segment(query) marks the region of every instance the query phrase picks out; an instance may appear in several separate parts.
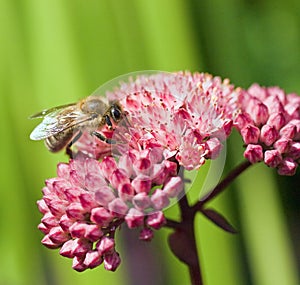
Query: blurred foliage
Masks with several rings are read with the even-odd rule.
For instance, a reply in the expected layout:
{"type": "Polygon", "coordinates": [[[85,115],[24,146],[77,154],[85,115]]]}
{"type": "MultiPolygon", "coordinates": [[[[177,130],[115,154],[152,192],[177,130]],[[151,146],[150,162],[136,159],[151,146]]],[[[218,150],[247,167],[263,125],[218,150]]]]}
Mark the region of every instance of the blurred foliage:
{"type": "MultiPolygon", "coordinates": [[[[136,245],[127,243],[120,237],[122,265],[115,274],[99,268],[79,274],[71,269],[71,261],[59,256],[58,252],[46,249],[40,243],[41,235],[36,228],[40,218],[34,201],[40,198],[44,180],[55,175],[56,162],[66,160],[64,154],[52,154],[46,151],[43,143],[33,142],[27,137],[37,122],[26,120],[29,115],[44,108],[74,101],[86,96],[106,81],[119,75],[133,71],[151,69],[169,71],[182,70],[203,71],[230,78],[234,84],[246,87],[255,81],[263,85],[278,85],[290,92],[294,91],[300,93],[300,20],[299,16],[300,2],[296,0],[93,0],[0,0],[1,33],[0,58],[0,91],[1,167],[0,175],[1,191],[0,224],[1,244],[0,285],[123,284],[143,284],[134,281],[136,264],[140,262],[145,266],[141,270],[154,270],[155,274],[151,284],[189,284],[188,269],[173,257],[168,248],[166,240],[169,230],[157,232],[154,242],[147,246],[155,255],[151,263],[156,265],[156,270],[147,266],[148,256],[143,260],[136,260],[130,254],[136,251],[136,245]]],[[[232,188],[211,204],[222,211],[241,232],[234,236],[224,233],[200,216],[196,221],[198,243],[206,284],[213,285],[225,284],[288,285],[300,284],[298,277],[300,253],[299,212],[300,201],[299,174],[293,178],[277,177],[273,171],[259,165],[241,176],[232,188]]],[[[236,147],[240,142],[238,138],[232,137],[228,149],[227,171],[242,159],[236,147]]],[[[170,214],[176,214],[176,209],[170,209],[170,214]]]]}

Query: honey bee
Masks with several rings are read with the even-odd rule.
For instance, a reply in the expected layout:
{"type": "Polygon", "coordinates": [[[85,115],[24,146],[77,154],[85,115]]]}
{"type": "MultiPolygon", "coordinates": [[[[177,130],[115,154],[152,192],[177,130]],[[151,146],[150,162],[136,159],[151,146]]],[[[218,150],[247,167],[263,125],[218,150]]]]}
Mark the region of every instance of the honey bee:
{"type": "Polygon", "coordinates": [[[83,131],[88,131],[101,140],[108,143],[114,143],[114,141],[105,137],[105,136],[96,130],[106,125],[112,130],[113,125],[112,120],[116,125],[124,116],[121,105],[117,101],[113,102],[109,105],[99,96],[90,96],[81,100],[81,101],[44,110],[31,116],[30,119],[39,118],[43,118],[43,121],[34,129],[30,135],[31,140],[45,140],[46,147],[52,152],[57,152],[63,149],[70,150],[71,145],[75,143],[80,137],[83,131]]]}

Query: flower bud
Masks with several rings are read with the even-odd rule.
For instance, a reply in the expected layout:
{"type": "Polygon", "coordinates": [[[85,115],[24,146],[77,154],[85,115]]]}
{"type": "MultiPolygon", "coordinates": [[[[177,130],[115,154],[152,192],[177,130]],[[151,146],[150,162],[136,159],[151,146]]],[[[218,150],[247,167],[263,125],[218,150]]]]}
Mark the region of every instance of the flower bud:
{"type": "Polygon", "coordinates": [[[149,207],[150,207],[151,203],[150,197],[144,192],[142,192],[135,195],[132,200],[134,206],[138,209],[143,210],[149,207]]]}
{"type": "Polygon", "coordinates": [[[126,202],[127,201],[131,201],[134,195],[134,189],[130,183],[123,183],[125,184],[120,184],[118,188],[118,194],[121,199],[126,202]]]}
{"type": "Polygon", "coordinates": [[[293,159],[289,158],[285,158],[278,167],[278,174],[280,175],[293,176],[296,172],[297,167],[298,165],[293,159]]]}
{"type": "Polygon", "coordinates": [[[60,250],[60,255],[65,256],[63,257],[73,258],[74,256],[73,251],[76,245],[77,245],[77,241],[72,239],[71,239],[67,241],[62,245],[62,246],[60,250]]]}
{"type": "Polygon", "coordinates": [[[50,229],[51,228],[47,228],[43,223],[41,223],[38,225],[38,229],[43,233],[46,235],[49,233],[50,229]]]}
{"type": "Polygon", "coordinates": [[[101,226],[108,226],[111,221],[112,221],[114,217],[113,216],[109,211],[102,207],[98,207],[91,210],[91,213],[90,220],[95,223],[101,226]]]}
{"type": "Polygon", "coordinates": [[[91,224],[87,224],[85,228],[85,232],[84,237],[89,240],[89,241],[94,242],[100,239],[101,236],[103,236],[103,232],[100,229],[98,225],[91,224]]]}
{"type": "Polygon", "coordinates": [[[74,245],[73,248],[72,254],[75,256],[80,257],[84,257],[87,252],[92,249],[92,243],[88,241],[85,239],[78,239],[78,238],[73,241],[75,241],[73,245],[74,245]]]}
{"type": "Polygon", "coordinates": [[[133,173],[133,167],[132,158],[131,160],[129,153],[128,155],[124,155],[120,157],[118,165],[121,169],[125,170],[128,177],[131,177],[133,173]]]}
{"type": "Polygon", "coordinates": [[[285,107],[286,112],[287,112],[291,118],[295,118],[297,119],[299,118],[300,106],[299,101],[297,105],[295,102],[291,102],[285,105],[285,107]]]}
{"type": "Polygon", "coordinates": [[[87,192],[83,193],[81,193],[79,197],[80,205],[81,203],[82,208],[86,209],[86,211],[90,211],[93,208],[97,206],[97,204],[94,199],[94,196],[87,192]]]}
{"type": "Polygon", "coordinates": [[[117,217],[121,217],[125,215],[126,215],[127,211],[128,211],[128,207],[124,201],[120,198],[117,198],[108,204],[108,208],[111,213],[115,216],[117,217]]]}
{"type": "Polygon", "coordinates": [[[136,160],[133,165],[133,169],[134,169],[136,173],[140,173],[145,175],[149,175],[151,171],[151,168],[152,164],[149,158],[140,158],[136,160]]]}
{"type": "Polygon", "coordinates": [[[42,244],[48,248],[53,249],[59,248],[61,245],[61,243],[56,243],[51,240],[48,234],[46,235],[45,235],[41,242],[42,244]]]}
{"type": "Polygon", "coordinates": [[[133,186],[136,193],[140,193],[144,192],[148,194],[150,192],[152,185],[152,181],[149,176],[139,175],[133,179],[132,182],[132,186],[133,186]]]}
{"type": "Polygon", "coordinates": [[[71,219],[80,220],[84,220],[85,211],[84,207],[83,209],[81,205],[82,204],[74,202],[76,203],[71,203],[66,209],[66,213],[69,218],[71,219]]]}
{"type": "Polygon", "coordinates": [[[278,150],[267,150],[264,155],[264,161],[266,165],[273,168],[277,167],[282,160],[282,157],[278,150]]]}
{"type": "Polygon", "coordinates": [[[253,125],[248,125],[241,130],[241,134],[246,145],[247,144],[256,144],[258,141],[260,133],[260,130],[256,127],[253,125]]]}
{"type": "Polygon", "coordinates": [[[278,131],[285,125],[286,121],[285,117],[283,113],[274,113],[272,114],[271,114],[267,122],[267,125],[274,126],[277,131],[278,131]]]}
{"type": "Polygon", "coordinates": [[[80,272],[81,272],[87,269],[87,266],[82,262],[84,261],[82,257],[77,257],[76,255],[73,259],[72,268],[77,271],[80,272]]]}
{"type": "Polygon", "coordinates": [[[293,139],[297,132],[297,127],[293,124],[289,123],[287,124],[282,128],[281,129],[279,133],[281,137],[283,137],[289,139],[293,139]]]}
{"type": "Polygon", "coordinates": [[[104,258],[104,268],[107,270],[111,271],[115,271],[120,264],[121,262],[121,260],[118,253],[117,252],[113,252],[113,253],[109,255],[105,255],[104,258]]]}
{"type": "Polygon", "coordinates": [[[102,257],[99,253],[98,251],[92,250],[87,252],[83,262],[84,266],[83,268],[86,267],[92,269],[98,266],[103,262],[103,258],[102,257]]]}
{"type": "Polygon", "coordinates": [[[249,144],[246,149],[244,153],[244,157],[248,160],[253,164],[259,162],[263,160],[263,149],[261,145],[257,145],[249,144]]]}
{"type": "Polygon", "coordinates": [[[172,176],[176,176],[178,171],[178,166],[176,162],[173,162],[168,160],[164,160],[163,163],[165,166],[167,170],[169,175],[172,176]]]}
{"type": "Polygon", "coordinates": [[[222,148],[222,144],[220,142],[217,138],[212,138],[208,140],[207,140],[205,144],[205,147],[208,151],[206,158],[210,159],[214,159],[218,157],[222,148]]]}
{"type": "Polygon", "coordinates": [[[152,194],[151,199],[152,204],[154,208],[160,210],[168,206],[169,204],[169,199],[167,195],[164,191],[160,189],[156,189],[154,193],[152,194]]]}
{"type": "Polygon", "coordinates": [[[260,139],[265,145],[269,146],[271,145],[277,140],[278,136],[278,132],[274,126],[266,125],[264,125],[261,130],[260,139]]]}
{"type": "Polygon", "coordinates": [[[162,163],[158,164],[154,164],[153,167],[151,175],[152,181],[154,183],[158,185],[162,184],[165,180],[166,176],[167,176],[168,172],[164,164],[162,163]]]}
{"type": "Polygon", "coordinates": [[[182,179],[178,176],[174,177],[171,177],[164,186],[163,188],[163,192],[166,193],[169,198],[173,198],[178,196],[179,194],[183,189],[183,184],[182,179]]]}
{"type": "Polygon", "coordinates": [[[41,220],[42,223],[48,228],[54,227],[58,225],[58,223],[57,218],[53,216],[50,212],[49,212],[45,214],[41,220]]]}
{"type": "Polygon", "coordinates": [[[107,186],[104,186],[95,192],[95,200],[98,204],[102,206],[107,207],[108,204],[116,198],[111,188],[107,186]]]}
{"type": "Polygon", "coordinates": [[[275,150],[276,148],[281,154],[284,153],[288,152],[290,144],[292,140],[290,139],[288,139],[284,137],[283,137],[279,139],[274,143],[275,150]]]}
{"type": "Polygon", "coordinates": [[[111,174],[110,179],[113,188],[116,189],[117,189],[120,184],[130,183],[130,181],[127,175],[126,174],[125,170],[121,169],[117,169],[111,174]]]}
{"type": "Polygon", "coordinates": [[[82,190],[78,187],[71,187],[73,188],[69,188],[65,189],[64,194],[65,194],[65,198],[66,198],[68,202],[72,203],[75,202],[79,202],[79,197],[82,192],[82,190]]]}
{"type": "Polygon", "coordinates": [[[266,123],[268,119],[269,115],[267,106],[265,105],[261,102],[255,102],[253,108],[252,106],[251,114],[254,121],[257,126],[262,125],[266,123]]]}
{"type": "Polygon", "coordinates": [[[103,176],[107,179],[109,179],[110,176],[114,171],[117,167],[117,165],[115,159],[112,157],[105,157],[102,161],[100,166],[100,170],[101,170],[103,176]]]}
{"type": "Polygon", "coordinates": [[[161,228],[166,222],[166,220],[162,211],[160,211],[152,213],[147,217],[146,222],[148,226],[153,228],[157,230],[161,228]]]}
{"type": "Polygon", "coordinates": [[[252,119],[249,114],[245,112],[246,113],[242,113],[238,114],[236,118],[234,123],[236,127],[240,130],[241,130],[245,127],[251,124],[253,125],[254,123],[252,119]]]}
{"type": "Polygon", "coordinates": [[[49,209],[44,200],[45,199],[42,199],[37,201],[37,205],[39,210],[42,214],[46,214],[49,210],[49,209]]]}
{"type": "Polygon", "coordinates": [[[153,239],[154,235],[153,230],[152,230],[149,228],[143,228],[140,232],[139,239],[145,241],[151,241],[153,239]]]}
{"type": "Polygon", "coordinates": [[[57,199],[53,199],[47,204],[50,211],[54,216],[58,218],[62,216],[64,214],[67,203],[65,201],[57,199]]]}
{"type": "Polygon", "coordinates": [[[292,142],[290,145],[290,150],[289,148],[288,156],[295,160],[298,160],[300,157],[300,142],[292,142]]]}
{"type": "Polygon", "coordinates": [[[69,230],[72,237],[75,238],[83,238],[85,236],[86,228],[87,224],[83,222],[76,222],[71,226],[70,226],[69,230]]]}
{"type": "MultiPolygon", "coordinates": [[[[294,119],[290,121],[290,124],[293,124],[296,128],[296,132],[294,138],[294,140],[300,140],[300,119],[294,119]]],[[[299,116],[300,118],[300,114],[299,112],[299,116]]]]}
{"type": "Polygon", "coordinates": [[[110,237],[105,236],[97,243],[96,247],[98,251],[101,255],[108,254],[110,254],[114,252],[115,245],[115,241],[114,239],[110,237]]]}
{"type": "Polygon", "coordinates": [[[69,236],[67,232],[63,231],[61,227],[59,226],[51,228],[51,229],[48,235],[52,242],[59,244],[58,243],[62,244],[63,243],[69,239],[69,236]]]}
{"type": "Polygon", "coordinates": [[[144,215],[141,211],[137,210],[139,209],[131,208],[128,212],[125,218],[125,220],[129,228],[135,228],[143,225],[144,223],[144,215]]]}
{"type": "Polygon", "coordinates": [[[58,176],[63,178],[67,179],[69,178],[70,170],[70,166],[68,164],[64,163],[59,163],[57,166],[57,172],[58,176]]]}

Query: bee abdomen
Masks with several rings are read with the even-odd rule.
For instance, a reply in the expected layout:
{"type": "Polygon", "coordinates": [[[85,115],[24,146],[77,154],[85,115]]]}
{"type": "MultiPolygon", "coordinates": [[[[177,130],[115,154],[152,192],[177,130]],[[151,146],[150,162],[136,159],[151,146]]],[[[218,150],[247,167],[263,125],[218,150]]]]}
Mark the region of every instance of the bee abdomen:
{"type": "Polygon", "coordinates": [[[45,144],[48,149],[52,152],[57,152],[61,150],[67,146],[71,141],[74,136],[75,135],[73,131],[65,131],[49,137],[45,139],[45,144]]]}

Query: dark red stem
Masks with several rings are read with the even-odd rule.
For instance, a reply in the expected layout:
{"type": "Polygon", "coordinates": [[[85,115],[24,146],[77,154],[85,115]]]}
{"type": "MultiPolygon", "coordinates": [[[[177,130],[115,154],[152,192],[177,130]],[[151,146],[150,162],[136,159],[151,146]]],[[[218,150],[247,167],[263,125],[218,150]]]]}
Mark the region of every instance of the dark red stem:
{"type": "MultiPolygon", "coordinates": [[[[203,285],[203,281],[201,271],[200,264],[197,247],[196,243],[194,223],[195,213],[192,207],[190,206],[186,195],[183,196],[179,201],[180,215],[181,213],[180,231],[183,231],[183,233],[186,238],[186,243],[188,244],[189,256],[188,260],[184,261],[188,265],[191,282],[191,285],[203,285]]],[[[183,173],[181,173],[182,179],[183,177],[183,173]]]]}
{"type": "MultiPolygon", "coordinates": [[[[216,187],[199,201],[192,206],[190,206],[186,194],[179,200],[179,205],[181,218],[180,222],[169,219],[167,219],[166,227],[175,229],[175,233],[174,238],[182,239],[186,245],[185,254],[181,249],[175,251],[173,247],[173,253],[183,262],[189,267],[190,278],[191,280],[191,285],[203,285],[203,281],[200,267],[200,263],[197,248],[195,236],[194,223],[195,216],[197,212],[202,210],[203,206],[225,190],[228,185],[245,170],[252,164],[248,160],[239,165],[228,174],[216,187]],[[184,255],[187,254],[188,258],[184,255]]],[[[180,249],[180,243],[177,244],[175,240],[175,247],[180,249]]],[[[182,171],[178,174],[184,179],[182,171]]]]}
{"type": "Polygon", "coordinates": [[[249,167],[252,165],[249,161],[244,161],[230,172],[213,190],[203,197],[196,203],[193,207],[195,211],[201,210],[202,207],[207,203],[213,199],[218,195],[225,190],[228,185],[244,171],[249,167]]]}

